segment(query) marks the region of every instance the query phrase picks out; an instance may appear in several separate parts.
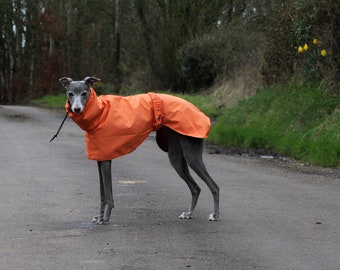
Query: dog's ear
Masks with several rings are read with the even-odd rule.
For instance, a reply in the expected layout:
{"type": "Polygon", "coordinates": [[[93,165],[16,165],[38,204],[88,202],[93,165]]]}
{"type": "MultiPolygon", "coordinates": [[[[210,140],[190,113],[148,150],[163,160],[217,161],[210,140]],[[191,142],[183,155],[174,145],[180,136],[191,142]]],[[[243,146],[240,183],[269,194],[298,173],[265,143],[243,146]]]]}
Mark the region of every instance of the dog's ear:
{"type": "Polygon", "coordinates": [[[64,78],[60,78],[59,81],[66,89],[73,80],[72,79],[67,77],[62,77],[64,78]]]}
{"type": "Polygon", "coordinates": [[[93,84],[100,81],[100,79],[93,77],[86,77],[85,79],[84,77],[84,82],[91,87],[92,85],[93,87],[93,84]]]}

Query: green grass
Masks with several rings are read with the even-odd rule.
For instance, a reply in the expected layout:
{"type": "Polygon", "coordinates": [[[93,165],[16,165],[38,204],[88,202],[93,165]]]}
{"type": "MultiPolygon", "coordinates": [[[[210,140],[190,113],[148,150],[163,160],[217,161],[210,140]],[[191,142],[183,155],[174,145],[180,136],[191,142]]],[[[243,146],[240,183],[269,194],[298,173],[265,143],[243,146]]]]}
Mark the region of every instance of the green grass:
{"type": "Polygon", "coordinates": [[[330,96],[325,94],[323,90],[318,86],[310,86],[295,84],[289,84],[284,88],[272,87],[259,92],[253,97],[240,101],[238,105],[225,111],[213,127],[208,140],[213,143],[226,146],[232,146],[242,148],[266,149],[284,155],[289,156],[315,164],[325,166],[331,166],[340,167],[340,96],[336,95],[330,96]]]}
{"type": "Polygon", "coordinates": [[[185,94],[173,94],[178,97],[182,98],[190,102],[199,108],[200,110],[213,119],[217,118],[221,113],[222,108],[215,106],[215,102],[213,97],[208,95],[201,95],[197,94],[193,95],[185,94]]]}
{"type": "Polygon", "coordinates": [[[66,97],[65,93],[61,93],[63,94],[55,95],[47,95],[43,97],[38,99],[34,99],[29,102],[31,104],[35,106],[50,108],[63,108],[65,105],[66,101],[66,97]]]}

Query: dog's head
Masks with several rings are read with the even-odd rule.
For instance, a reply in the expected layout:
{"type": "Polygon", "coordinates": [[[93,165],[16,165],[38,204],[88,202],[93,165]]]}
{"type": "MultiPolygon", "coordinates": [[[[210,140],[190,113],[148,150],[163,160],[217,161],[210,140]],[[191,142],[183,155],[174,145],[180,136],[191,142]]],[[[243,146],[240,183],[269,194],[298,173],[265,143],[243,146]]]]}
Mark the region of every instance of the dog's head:
{"type": "Polygon", "coordinates": [[[100,81],[100,79],[92,77],[87,77],[83,79],[85,80],[79,81],[74,81],[70,78],[64,77],[59,79],[62,85],[66,88],[66,92],[68,99],[70,103],[70,107],[71,111],[77,114],[79,114],[83,111],[88,98],[90,94],[90,89],[93,85],[96,82],[100,81]]]}

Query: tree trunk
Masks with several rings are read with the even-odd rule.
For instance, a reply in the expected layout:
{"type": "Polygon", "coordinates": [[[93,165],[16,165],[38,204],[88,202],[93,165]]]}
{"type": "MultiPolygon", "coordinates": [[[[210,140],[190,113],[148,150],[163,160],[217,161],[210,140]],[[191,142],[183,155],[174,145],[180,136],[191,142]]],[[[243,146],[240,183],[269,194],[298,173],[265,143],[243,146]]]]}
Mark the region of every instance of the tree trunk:
{"type": "Polygon", "coordinates": [[[114,66],[114,73],[115,79],[114,77],[116,92],[119,93],[120,91],[122,80],[121,76],[120,63],[120,38],[119,19],[119,0],[116,0],[115,3],[115,21],[114,25],[115,35],[115,47],[114,66]]]}

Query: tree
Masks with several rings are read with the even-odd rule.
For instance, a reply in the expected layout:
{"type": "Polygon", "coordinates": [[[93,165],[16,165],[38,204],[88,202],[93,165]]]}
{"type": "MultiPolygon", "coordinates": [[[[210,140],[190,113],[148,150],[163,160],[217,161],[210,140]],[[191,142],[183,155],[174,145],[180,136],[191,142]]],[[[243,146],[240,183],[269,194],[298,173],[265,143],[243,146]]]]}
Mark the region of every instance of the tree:
{"type": "Polygon", "coordinates": [[[319,38],[327,48],[328,63],[323,66],[328,77],[337,82],[339,81],[339,36],[340,14],[339,1],[324,0],[320,1],[312,0],[283,1],[263,0],[109,0],[1,0],[0,8],[0,103],[13,102],[27,96],[40,95],[60,91],[58,78],[64,76],[79,78],[89,75],[98,76],[108,83],[111,92],[120,89],[121,85],[152,89],[197,90],[214,84],[216,79],[223,76],[227,78],[243,65],[246,69],[254,60],[269,84],[278,81],[284,73],[288,79],[301,64],[296,58],[298,42],[309,41],[314,37],[319,38]],[[263,64],[258,59],[264,44],[266,45],[263,64]],[[267,42],[262,41],[265,33],[267,42]]]}

